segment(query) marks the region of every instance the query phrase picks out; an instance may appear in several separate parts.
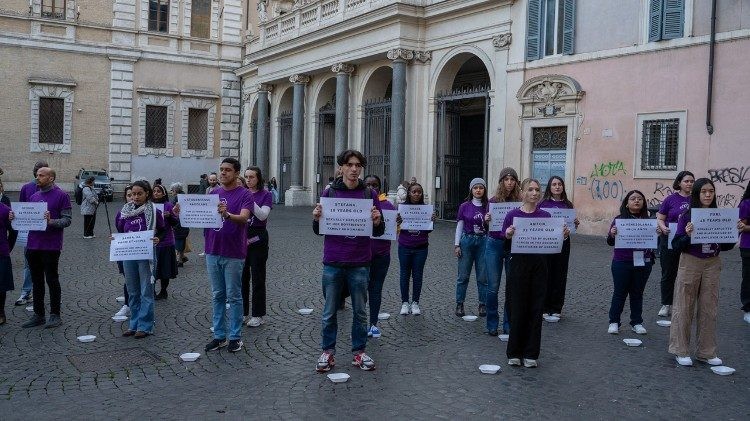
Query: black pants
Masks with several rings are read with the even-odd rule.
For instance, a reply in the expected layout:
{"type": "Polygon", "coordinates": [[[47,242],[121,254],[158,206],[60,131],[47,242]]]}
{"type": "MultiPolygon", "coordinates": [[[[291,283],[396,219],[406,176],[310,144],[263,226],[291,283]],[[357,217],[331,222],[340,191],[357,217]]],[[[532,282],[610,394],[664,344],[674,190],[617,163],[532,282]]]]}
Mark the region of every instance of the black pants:
{"type": "Polygon", "coordinates": [[[83,215],[84,219],[84,234],[82,234],[86,237],[93,236],[94,234],[94,228],[96,220],[96,214],[92,214],[94,215],[83,215]]]}
{"type": "Polygon", "coordinates": [[[510,285],[510,330],[507,354],[508,358],[518,358],[537,359],[540,353],[542,321],[542,311],[545,297],[547,281],[547,259],[545,255],[523,254],[511,255],[510,272],[506,280],[510,285]]]}
{"type": "Polygon", "coordinates": [[[659,248],[661,271],[661,301],[662,305],[672,305],[674,289],[674,284],[676,279],[680,256],[680,252],[668,249],[668,235],[660,235],[659,242],[659,248]]]}
{"type": "Polygon", "coordinates": [[[59,280],[58,267],[61,251],[39,250],[27,250],[26,255],[29,265],[32,280],[34,301],[33,302],[34,313],[38,316],[44,318],[45,316],[44,298],[45,294],[45,279],[50,292],[50,313],[60,315],[61,289],[59,280]]]}
{"type": "Polygon", "coordinates": [[[250,229],[248,232],[248,240],[254,241],[247,246],[247,253],[243,267],[242,282],[243,315],[247,317],[250,313],[250,306],[252,309],[252,317],[262,317],[266,315],[266,263],[268,259],[268,232],[264,229],[250,229]],[[252,281],[252,306],[250,304],[250,285],[252,281]],[[252,240],[257,237],[257,241],[252,240]]]}
{"type": "Polygon", "coordinates": [[[750,312],[750,248],[740,248],[740,252],[742,260],[742,274],[741,293],[742,310],[745,312],[750,312]]]}
{"type": "Polygon", "coordinates": [[[561,253],[547,255],[547,267],[548,271],[547,282],[547,289],[543,313],[553,314],[555,313],[560,314],[564,304],[567,280],[570,252],[570,238],[563,242],[561,253]]]}
{"type": "Polygon", "coordinates": [[[5,307],[5,303],[7,296],[7,295],[6,291],[0,291],[0,314],[4,314],[5,307]]]}

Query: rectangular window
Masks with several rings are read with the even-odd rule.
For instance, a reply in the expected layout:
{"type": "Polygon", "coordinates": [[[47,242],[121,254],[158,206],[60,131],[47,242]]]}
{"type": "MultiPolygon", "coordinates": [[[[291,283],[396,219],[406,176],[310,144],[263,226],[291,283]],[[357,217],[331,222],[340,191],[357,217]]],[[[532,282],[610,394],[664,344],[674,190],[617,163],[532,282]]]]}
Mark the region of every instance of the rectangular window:
{"type": "Polygon", "coordinates": [[[573,54],[574,48],[575,14],[576,0],[529,0],[527,12],[527,27],[526,52],[527,60],[534,60],[549,56],[564,54],[573,54]]]}
{"type": "Polygon", "coordinates": [[[649,41],[655,41],[679,38],[683,37],[685,14],[685,0],[650,0],[649,9],[649,41]]]}
{"type": "Polygon", "coordinates": [[[169,0],[149,0],[148,31],[169,32],[168,26],[169,20],[169,0]]]}
{"type": "Polygon", "coordinates": [[[168,108],[165,106],[160,106],[146,105],[145,147],[150,148],[166,148],[167,120],[167,116],[168,108]]]}
{"type": "Polygon", "coordinates": [[[647,120],[643,121],[642,130],[642,147],[641,170],[665,170],[672,171],[677,169],[677,162],[679,138],[679,128],[680,122],[679,118],[668,118],[670,119],[647,120]]]}
{"type": "Polygon", "coordinates": [[[55,19],[66,19],[66,0],[42,0],[41,9],[41,16],[43,17],[55,19]]]}
{"type": "Polygon", "coordinates": [[[43,97],[39,99],[39,144],[63,144],[64,118],[64,99],[58,98],[45,98],[43,97]]]}
{"type": "Polygon", "coordinates": [[[191,36],[193,37],[209,39],[210,35],[211,0],[192,0],[191,19],[191,36]]]}
{"type": "Polygon", "coordinates": [[[207,150],[208,115],[208,110],[204,109],[198,109],[190,108],[188,114],[188,149],[197,150],[207,150]]]}

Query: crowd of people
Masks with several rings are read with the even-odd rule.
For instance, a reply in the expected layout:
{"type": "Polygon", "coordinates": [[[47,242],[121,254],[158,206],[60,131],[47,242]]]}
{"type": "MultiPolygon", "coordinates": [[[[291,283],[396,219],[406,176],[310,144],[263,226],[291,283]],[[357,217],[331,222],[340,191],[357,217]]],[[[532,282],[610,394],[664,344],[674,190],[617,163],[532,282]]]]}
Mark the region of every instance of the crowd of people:
{"type": "MultiPolygon", "coordinates": [[[[455,316],[466,316],[465,302],[471,271],[475,272],[478,300],[477,315],[485,318],[488,335],[508,335],[507,358],[510,366],[537,367],[541,349],[541,333],[544,322],[555,323],[562,321],[571,248],[570,233],[579,226],[578,218],[563,227],[561,251],[551,254],[514,252],[515,218],[551,218],[550,209],[574,209],[562,178],[554,175],[544,184],[535,179],[520,180],[514,168],[501,169],[493,196],[489,198],[487,181],[477,177],[469,182],[467,199],[458,207],[454,240],[457,268],[455,316]],[[501,223],[492,221],[491,203],[507,203],[510,208],[501,223]],[[503,270],[507,274],[501,324],[498,298],[503,270]]],[[[231,353],[242,349],[242,326],[260,327],[266,319],[266,265],[269,255],[268,218],[279,197],[275,179],[265,180],[261,169],[252,165],[243,171],[235,158],[222,159],[218,172],[201,175],[200,193],[218,195],[221,228],[204,229],[206,272],[212,288],[212,337],[204,350],[213,351],[226,346],[231,353]]],[[[335,364],[338,313],[346,296],[350,297],[353,314],[351,332],[352,364],[364,370],[375,370],[375,361],[366,353],[367,337],[377,338],[384,334],[378,325],[383,287],[391,262],[391,239],[381,239],[386,230],[383,210],[398,211],[397,205],[426,205],[424,190],[414,177],[398,186],[395,203],[390,202],[377,174],[362,175],[368,160],[357,150],[345,150],[337,156],[338,174],[319,195],[324,198],[369,200],[372,236],[324,235],[321,285],[325,302],[321,322],[321,354],[315,366],[318,372],[328,372],[335,364]]],[[[668,349],[680,366],[693,365],[690,346],[694,315],[696,320],[697,359],[711,365],[721,365],[716,338],[718,294],[721,265],[719,254],[734,247],[734,243],[692,244],[691,209],[717,207],[715,186],[710,180],[682,170],[674,180],[674,193],[664,200],[655,217],[661,273],[661,307],[656,315],[671,319],[668,349]]],[[[121,335],[139,339],[154,334],[154,301],[168,299],[168,286],[188,260],[190,229],[181,226],[179,196],[185,192],[180,182],[167,187],[158,179],[152,184],[145,180],[137,180],[125,186],[125,203],[114,218],[117,233],[153,231],[153,258],[117,262],[125,279],[124,304],[116,316],[129,316],[128,328],[121,335]]],[[[70,196],[55,184],[56,172],[43,160],[33,167],[34,180],[21,187],[19,202],[46,202],[46,230],[24,233],[24,282],[16,306],[33,302],[33,316],[21,326],[52,328],[62,325],[58,268],[65,228],[71,225],[72,211],[70,196]],[[48,318],[44,299],[47,288],[50,296],[48,318]]],[[[613,248],[611,268],[613,286],[607,333],[619,334],[625,302],[629,300],[631,330],[637,334],[647,334],[642,318],[644,289],[657,257],[656,249],[618,248],[618,219],[650,219],[644,194],[636,189],[626,193],[605,239],[613,248]]],[[[396,224],[402,316],[419,316],[423,311],[420,301],[431,230],[400,229],[404,219],[397,213],[396,224]]],[[[0,207],[0,325],[6,322],[4,308],[7,294],[14,286],[10,254],[20,235],[11,227],[15,216],[4,193],[0,207]]],[[[750,184],[742,197],[737,225],[742,266],[741,298],[744,321],[750,323],[750,184]]],[[[99,198],[90,179],[84,181],[80,211],[84,218],[84,239],[93,238],[99,198]]],[[[327,209],[318,202],[312,212],[312,231],[321,236],[321,221],[327,209]]]]}

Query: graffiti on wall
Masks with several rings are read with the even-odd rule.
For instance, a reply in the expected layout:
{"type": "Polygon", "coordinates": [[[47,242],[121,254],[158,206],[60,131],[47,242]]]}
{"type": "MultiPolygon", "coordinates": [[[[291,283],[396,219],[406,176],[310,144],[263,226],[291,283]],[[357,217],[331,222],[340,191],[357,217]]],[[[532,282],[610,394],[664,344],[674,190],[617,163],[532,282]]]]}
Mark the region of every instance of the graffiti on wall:
{"type": "Polygon", "coordinates": [[[591,178],[616,176],[621,174],[623,175],[627,175],[627,171],[625,170],[623,161],[618,160],[616,161],[612,161],[599,163],[594,165],[589,177],[591,178]]]}
{"type": "Polygon", "coordinates": [[[674,192],[671,185],[660,182],[656,182],[652,194],[652,198],[647,200],[647,206],[650,208],[654,208],[659,207],[664,200],[670,195],[674,192]]]}
{"type": "Polygon", "coordinates": [[[734,166],[707,170],[708,178],[716,185],[717,191],[717,203],[718,207],[737,207],[747,185],[750,180],[750,166],[745,166],[739,167],[734,166]]]}
{"type": "Polygon", "coordinates": [[[622,181],[618,176],[627,175],[623,161],[617,160],[615,161],[602,162],[594,165],[589,176],[590,180],[589,190],[591,193],[592,199],[601,201],[604,200],[621,200],[627,192],[622,181]]]}

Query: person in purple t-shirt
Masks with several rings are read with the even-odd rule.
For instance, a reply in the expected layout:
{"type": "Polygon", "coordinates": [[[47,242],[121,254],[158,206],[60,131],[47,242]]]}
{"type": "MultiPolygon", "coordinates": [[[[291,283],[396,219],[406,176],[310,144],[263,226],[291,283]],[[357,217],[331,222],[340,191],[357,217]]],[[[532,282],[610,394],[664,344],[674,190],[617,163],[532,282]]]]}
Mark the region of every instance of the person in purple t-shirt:
{"type": "MultiPolygon", "coordinates": [[[[15,305],[18,306],[25,305],[28,303],[33,302],[32,285],[31,273],[28,265],[28,261],[25,256],[25,251],[24,254],[24,280],[20,297],[16,300],[15,305]]],[[[43,167],[49,167],[46,161],[41,160],[36,162],[33,168],[33,180],[27,183],[22,186],[19,195],[19,202],[28,202],[30,197],[39,190],[36,180],[38,170],[43,167]]]]}
{"type": "MultiPolygon", "coordinates": [[[[398,231],[398,252],[400,267],[400,288],[402,303],[400,314],[405,315],[409,314],[420,315],[421,310],[419,305],[422,287],[424,268],[428,254],[429,236],[430,230],[400,230],[401,218],[400,213],[397,217],[398,231]],[[413,291],[411,304],[409,304],[409,284],[410,276],[413,280],[413,291]]],[[[423,187],[415,181],[409,186],[404,204],[409,205],[425,205],[423,187]]],[[[436,217],[434,212],[432,218],[433,222],[436,217]]]]}
{"type": "Polygon", "coordinates": [[[269,253],[269,237],[267,229],[267,220],[273,205],[273,194],[264,188],[264,180],[261,169],[255,165],[245,169],[245,178],[252,200],[252,215],[247,224],[247,253],[244,263],[242,275],[242,281],[243,319],[248,327],[257,327],[264,323],[264,318],[266,314],[266,265],[269,253]],[[252,302],[250,298],[250,287],[252,283],[252,302]],[[252,314],[250,318],[251,305],[252,303],[252,314]]]}
{"type": "MultiPolygon", "coordinates": [[[[323,262],[322,285],[325,302],[321,322],[321,347],[323,351],[317,362],[316,372],[329,372],[335,365],[335,352],[337,332],[337,312],[341,299],[344,286],[348,286],[351,297],[353,314],[351,336],[353,359],[352,364],[366,371],[375,369],[375,362],[365,351],[367,340],[367,317],[366,306],[370,267],[372,258],[370,238],[363,236],[345,236],[325,235],[323,249],[323,262]]],[[[334,180],[331,185],[322,192],[321,197],[344,199],[365,199],[372,200],[372,204],[370,217],[373,224],[373,237],[379,237],[384,233],[384,227],[376,191],[366,187],[359,177],[367,163],[366,159],[359,151],[346,150],[337,155],[337,164],[342,175],[334,180]]],[[[326,210],[318,202],[312,212],[314,233],[320,235],[320,218],[326,210]]]]}
{"type": "Polygon", "coordinates": [[[175,279],[178,273],[175,245],[175,237],[173,227],[178,224],[178,220],[172,212],[173,207],[165,187],[160,183],[153,186],[153,204],[162,204],[164,207],[163,215],[165,226],[165,231],[155,249],[156,260],[154,270],[154,278],[160,282],[161,288],[159,292],[154,298],[160,300],[168,298],[168,287],[171,279],[175,279]]]}
{"type": "Polygon", "coordinates": [[[454,239],[454,253],[458,260],[458,273],[456,285],[456,316],[463,317],[465,314],[464,303],[472,267],[474,264],[478,293],[478,315],[482,317],[486,316],[486,310],[487,280],[485,272],[485,260],[484,256],[486,243],[487,223],[484,218],[488,211],[488,204],[486,182],[481,178],[474,178],[469,184],[470,194],[459,207],[457,214],[457,224],[454,239]]]}
{"type": "MultiPolygon", "coordinates": [[[[382,289],[389,269],[390,263],[391,241],[384,239],[370,239],[372,258],[370,265],[368,288],[369,316],[370,326],[368,333],[368,337],[378,338],[382,336],[382,332],[377,325],[382,299],[382,289]]],[[[381,210],[395,210],[395,208],[384,193],[380,193],[381,185],[381,179],[376,175],[368,175],[364,177],[364,184],[372,190],[378,195],[378,200],[381,210]]]]}
{"type": "Polygon", "coordinates": [[[689,208],[690,195],[695,179],[693,173],[686,171],[681,171],[675,179],[673,185],[674,193],[670,195],[663,201],[657,214],[657,224],[661,234],[659,240],[659,251],[661,270],[661,300],[662,306],[657,315],[661,317],[669,317],[671,313],[671,307],[673,299],[674,284],[678,268],[680,253],[669,248],[668,240],[670,231],[669,223],[677,223],[679,216],[689,208]]]}
{"type": "Polygon", "coordinates": [[[25,255],[31,272],[34,300],[34,315],[21,327],[28,328],[44,325],[46,329],[61,326],[60,309],[61,289],[59,280],[58,265],[63,243],[63,229],[70,226],[72,215],[70,198],[68,194],[55,185],[56,172],[48,167],[42,167],[37,170],[37,184],[40,189],[27,200],[31,202],[46,202],[48,210],[44,213],[48,228],[44,231],[30,231],[25,255]],[[50,291],[50,314],[49,321],[45,319],[44,297],[45,293],[45,278],[50,291]]]}
{"type": "Polygon", "coordinates": [[[739,206],[739,212],[740,220],[738,223],[738,229],[741,233],[740,238],[740,253],[742,261],[742,279],[740,297],[744,314],[743,319],[745,322],[750,323],[750,182],[745,191],[739,206]]]}
{"type": "MultiPolygon", "coordinates": [[[[717,208],[716,193],[714,183],[706,178],[699,178],[694,183],[690,199],[690,208],[679,217],[676,232],[672,242],[673,249],[680,252],[680,262],[675,283],[668,352],[674,355],[678,364],[684,366],[689,366],[693,364],[689,351],[693,316],[696,315],[697,324],[696,329],[697,342],[696,353],[697,359],[710,365],[722,365],[722,361],[717,354],[716,327],[720,276],[722,263],[719,255],[720,251],[732,250],[734,243],[708,243],[700,244],[692,242],[691,238],[694,228],[691,218],[691,210],[698,208],[717,208]]],[[[739,219],[736,226],[741,227],[739,219]]]]}

